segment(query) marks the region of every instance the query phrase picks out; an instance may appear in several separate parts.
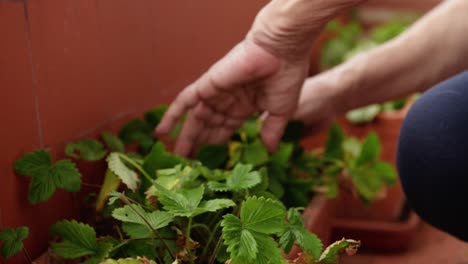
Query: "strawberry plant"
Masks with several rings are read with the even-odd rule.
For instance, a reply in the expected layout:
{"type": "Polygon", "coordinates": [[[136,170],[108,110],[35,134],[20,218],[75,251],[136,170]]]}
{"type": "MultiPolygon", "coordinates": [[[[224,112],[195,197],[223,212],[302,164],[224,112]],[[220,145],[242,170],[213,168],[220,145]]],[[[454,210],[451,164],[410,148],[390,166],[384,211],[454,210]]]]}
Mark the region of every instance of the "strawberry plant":
{"type": "MultiPolygon", "coordinates": [[[[108,164],[99,191],[92,202],[95,216],[93,226],[77,220],[62,220],[51,226],[50,232],[55,238],[50,246],[54,254],[65,260],[76,260],[86,263],[268,263],[338,263],[340,253],[354,254],[361,243],[343,238],[324,249],[319,238],[305,229],[300,212],[315,193],[322,192],[333,198],[336,194],[341,175],[349,175],[354,189],[366,202],[375,199],[379,191],[394,178],[393,169],[378,160],[380,145],[376,136],[372,134],[362,142],[345,136],[337,125],[331,129],[324,150],[305,152],[299,144],[304,128],[301,123],[291,122],[277,151],[269,154],[259,138],[259,127],[255,119],[247,121],[231,139],[228,145],[202,146],[193,160],[178,156],[165,150],[164,144],[150,134],[164,112],[163,106],[147,113],[144,119],[131,120],[117,136],[106,132],[101,135],[102,141],[87,139],[67,145],[64,151],[72,160],[66,159],[53,162],[50,153],[45,150],[32,151],[15,162],[15,169],[18,174],[32,177],[28,195],[32,204],[48,201],[58,188],[73,192],[81,190],[82,178],[73,160],[79,159],[91,162],[104,161],[108,164]],[[285,258],[295,244],[304,252],[292,261],[285,258]],[[136,152],[130,152],[130,145],[137,145],[136,152]]],[[[26,227],[1,230],[2,255],[7,258],[23,250],[22,241],[29,235],[26,227]]]]}
{"type": "MultiPolygon", "coordinates": [[[[323,70],[331,68],[347,61],[357,55],[368,51],[396,37],[407,29],[413,20],[410,18],[391,21],[374,27],[370,31],[366,32],[363,25],[356,20],[343,24],[338,21],[331,21],[327,26],[326,30],[335,36],[327,41],[321,55],[321,66],[323,70]]],[[[402,98],[392,101],[386,102],[382,104],[374,104],[351,110],[346,115],[347,120],[355,124],[360,124],[367,123],[375,119],[380,112],[387,111],[393,111],[402,109],[408,102],[408,98],[402,98]]]]}

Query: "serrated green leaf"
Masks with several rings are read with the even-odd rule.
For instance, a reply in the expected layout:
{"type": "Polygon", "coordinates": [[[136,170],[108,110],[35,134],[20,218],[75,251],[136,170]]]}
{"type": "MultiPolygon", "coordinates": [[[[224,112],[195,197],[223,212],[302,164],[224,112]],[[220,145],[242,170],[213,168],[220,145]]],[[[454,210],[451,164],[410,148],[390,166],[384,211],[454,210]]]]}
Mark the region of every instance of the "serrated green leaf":
{"type": "Polygon", "coordinates": [[[223,227],[222,231],[223,233],[224,243],[227,247],[227,252],[232,252],[236,256],[238,251],[239,253],[240,239],[240,235],[242,231],[243,227],[242,228],[242,223],[239,218],[231,214],[227,214],[222,221],[221,226],[223,227]]]}
{"type": "MultiPolygon", "coordinates": [[[[154,240],[137,240],[139,239],[132,241],[129,242],[121,248],[121,252],[123,252],[118,256],[124,256],[134,258],[136,258],[140,256],[144,256],[149,259],[157,259],[156,247],[157,248],[158,247],[158,243],[154,240]]],[[[146,264],[153,263],[148,261],[146,264]]]]}
{"type": "Polygon", "coordinates": [[[284,224],[284,220],[286,213],[284,208],[279,202],[264,198],[250,197],[242,204],[240,215],[240,219],[231,214],[225,216],[221,223],[224,242],[227,247],[227,251],[231,254],[231,263],[260,263],[264,264],[273,263],[285,263],[278,245],[268,234],[273,234],[283,230],[284,224]]]}
{"type": "Polygon", "coordinates": [[[65,153],[70,157],[77,159],[81,159],[89,161],[96,161],[102,159],[107,153],[102,143],[96,140],[90,139],[85,139],[80,141],[72,143],[67,144],[65,148],[65,153]]]}
{"type": "Polygon", "coordinates": [[[29,201],[34,204],[49,200],[55,192],[57,187],[72,192],[76,192],[80,190],[81,184],[81,175],[76,168],[74,163],[68,160],[61,160],[53,164],[48,152],[42,150],[32,152],[25,155],[16,161],[14,166],[17,173],[23,175],[32,177],[29,189],[29,201]]]}
{"type": "Polygon", "coordinates": [[[304,228],[294,228],[293,231],[296,241],[299,247],[303,249],[306,252],[310,254],[315,258],[313,259],[318,259],[320,258],[320,254],[322,251],[323,245],[321,241],[315,234],[311,233],[307,230],[304,228]]]}
{"type": "Polygon", "coordinates": [[[320,257],[319,260],[320,263],[329,264],[337,264],[339,261],[339,257],[340,251],[348,247],[354,247],[358,248],[360,246],[360,242],[358,241],[353,240],[349,239],[343,239],[335,242],[326,248],[320,257]]]}
{"type": "Polygon", "coordinates": [[[256,261],[248,264],[270,264],[274,263],[281,264],[287,264],[283,256],[278,244],[272,237],[265,235],[256,235],[255,238],[257,242],[258,246],[258,253],[256,261]]]}
{"type": "Polygon", "coordinates": [[[112,152],[122,152],[122,154],[125,150],[125,146],[121,139],[116,136],[115,135],[108,132],[103,132],[102,134],[101,132],[101,137],[105,144],[108,149],[112,152]]]}
{"type": "Polygon", "coordinates": [[[52,164],[50,153],[44,150],[37,150],[23,156],[19,159],[15,161],[14,166],[16,172],[21,175],[33,177],[38,176],[44,176],[48,174],[48,171],[52,164]]]}
{"type": "Polygon", "coordinates": [[[74,163],[69,160],[60,160],[54,164],[54,165],[50,170],[50,176],[56,181],[56,186],[70,192],[77,192],[80,190],[81,182],[81,175],[74,163]]]}
{"type": "Polygon", "coordinates": [[[283,248],[284,252],[287,254],[289,254],[293,247],[296,239],[294,234],[293,229],[291,226],[287,226],[279,235],[280,239],[279,238],[279,243],[283,248]]]}
{"type": "Polygon", "coordinates": [[[211,169],[221,168],[223,164],[225,164],[228,158],[228,147],[225,145],[203,145],[199,150],[196,155],[196,159],[200,161],[202,164],[211,169]]]}
{"type": "Polygon", "coordinates": [[[261,182],[261,177],[257,171],[252,171],[253,167],[252,165],[237,164],[232,171],[230,176],[227,177],[226,183],[229,188],[234,191],[238,191],[248,189],[253,187],[261,182]]]}
{"type": "Polygon", "coordinates": [[[45,177],[37,176],[39,177],[33,177],[30,183],[28,197],[28,198],[31,204],[36,204],[47,201],[53,196],[56,190],[56,184],[55,180],[51,177],[47,176],[45,177]]]}
{"type": "Polygon", "coordinates": [[[66,259],[72,259],[97,254],[99,249],[98,244],[96,238],[96,234],[93,228],[86,224],[80,223],[74,220],[71,221],[65,220],[55,224],[50,228],[50,232],[55,235],[63,238],[63,241],[59,243],[52,243],[51,246],[55,254],[56,254],[66,259]]]}
{"type": "Polygon", "coordinates": [[[254,237],[250,231],[245,229],[244,228],[241,232],[240,238],[239,249],[238,248],[239,253],[236,258],[249,261],[255,260],[257,256],[258,252],[258,246],[256,241],[254,237]]]}
{"type": "Polygon", "coordinates": [[[131,207],[128,205],[123,206],[125,207],[115,209],[112,214],[113,218],[118,220],[124,222],[123,228],[126,233],[132,238],[146,238],[152,235],[152,230],[156,230],[162,228],[166,226],[173,221],[173,215],[169,213],[160,211],[147,212],[140,206],[135,204],[131,207]],[[146,224],[150,224],[151,228],[146,224]]]}
{"type": "Polygon", "coordinates": [[[280,237],[280,244],[282,245],[285,252],[289,253],[293,246],[295,242],[300,247],[306,252],[314,257],[314,259],[318,260],[323,247],[321,240],[315,235],[306,230],[301,215],[297,209],[292,208],[288,210],[288,222],[287,226],[284,231],[281,232],[280,237]]]}
{"type": "Polygon", "coordinates": [[[379,139],[376,133],[371,131],[363,141],[361,151],[356,161],[356,166],[360,166],[377,160],[380,154],[381,150],[381,144],[379,139]]]}
{"type": "Polygon", "coordinates": [[[179,192],[174,191],[170,191],[159,184],[155,184],[156,188],[156,193],[159,199],[159,201],[163,206],[164,209],[174,215],[179,216],[192,217],[195,211],[198,207],[200,203],[203,196],[204,190],[203,185],[193,189],[187,190],[183,190],[179,192]]]}
{"type": "Polygon", "coordinates": [[[287,213],[287,217],[288,221],[289,224],[296,227],[302,228],[304,227],[304,223],[302,217],[302,216],[297,208],[290,208],[287,213]]]}
{"type": "Polygon", "coordinates": [[[156,176],[156,171],[158,170],[172,168],[179,164],[184,164],[184,159],[176,155],[166,152],[164,145],[160,142],[157,142],[152,148],[150,153],[146,156],[143,163],[143,167],[148,174],[154,177],[156,176]]]}
{"type": "Polygon", "coordinates": [[[269,159],[268,151],[267,150],[265,146],[260,140],[257,140],[252,143],[243,145],[242,152],[241,161],[245,164],[251,164],[256,167],[265,164],[269,159]]]}
{"type": "Polygon", "coordinates": [[[157,174],[157,178],[155,182],[170,190],[186,189],[194,186],[197,178],[202,174],[200,168],[194,165],[196,167],[187,166],[179,164],[174,167],[174,168],[158,170],[156,174],[157,174]]]}
{"type": "Polygon", "coordinates": [[[213,191],[218,192],[226,192],[230,191],[230,189],[226,183],[217,182],[213,181],[211,181],[207,183],[208,188],[213,191]]]}
{"type": "Polygon", "coordinates": [[[99,264],[106,258],[108,258],[110,253],[112,249],[112,244],[104,241],[98,241],[97,250],[95,254],[90,257],[90,258],[83,262],[83,264],[99,264]]]}
{"type": "Polygon", "coordinates": [[[249,197],[243,204],[240,211],[240,218],[243,224],[243,227],[250,230],[266,234],[272,234],[280,232],[284,226],[284,221],[286,216],[286,212],[284,206],[280,202],[273,200],[269,199],[253,197],[249,197]]]}
{"type": "Polygon", "coordinates": [[[340,160],[343,159],[344,155],[343,147],[342,147],[345,136],[343,131],[339,125],[338,124],[334,124],[330,129],[328,133],[328,137],[326,143],[324,156],[329,159],[336,159],[340,160]]]}
{"type": "Polygon", "coordinates": [[[8,228],[0,231],[0,241],[3,241],[3,244],[1,250],[3,258],[7,259],[13,256],[22,250],[24,246],[22,241],[29,236],[29,229],[26,227],[19,227],[15,229],[8,228]]]}
{"type": "Polygon", "coordinates": [[[119,177],[122,181],[130,190],[135,191],[137,188],[140,181],[136,172],[126,166],[124,162],[122,161],[121,156],[124,156],[124,154],[113,152],[107,157],[108,167],[110,171],[119,177]]]}
{"type": "Polygon", "coordinates": [[[262,180],[260,174],[256,171],[251,171],[254,167],[251,165],[246,165],[238,163],[235,167],[229,175],[228,175],[225,183],[213,182],[209,182],[208,186],[211,190],[224,192],[225,191],[235,191],[235,192],[249,189],[259,184],[262,180]]]}
{"type": "Polygon", "coordinates": [[[199,206],[194,212],[192,216],[194,216],[205,213],[206,212],[215,212],[221,209],[232,207],[236,205],[231,199],[227,199],[217,198],[219,199],[214,199],[206,201],[201,202],[199,206]]]}
{"type": "Polygon", "coordinates": [[[92,250],[79,246],[73,242],[66,240],[60,243],[52,243],[51,246],[54,252],[58,255],[67,259],[73,259],[78,258],[84,256],[92,255],[96,253],[96,251],[92,250]]]}

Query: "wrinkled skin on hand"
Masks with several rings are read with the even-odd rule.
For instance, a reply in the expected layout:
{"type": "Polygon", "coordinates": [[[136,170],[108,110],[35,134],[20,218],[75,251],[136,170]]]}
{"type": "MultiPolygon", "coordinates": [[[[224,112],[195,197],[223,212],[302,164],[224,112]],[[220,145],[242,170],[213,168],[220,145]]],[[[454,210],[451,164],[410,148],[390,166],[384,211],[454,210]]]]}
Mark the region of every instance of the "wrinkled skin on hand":
{"type": "Polygon", "coordinates": [[[187,114],[184,124],[175,147],[175,152],[181,155],[189,155],[199,144],[221,144],[228,140],[235,130],[242,125],[245,120],[254,114],[262,114],[263,121],[261,135],[262,139],[271,152],[275,149],[289,120],[296,110],[300,92],[308,71],[308,60],[306,55],[302,61],[281,58],[280,56],[272,54],[248,38],[235,47],[224,57],[216,63],[196,81],[183,90],[171,105],[156,130],[160,134],[168,133],[183,116],[187,114]]]}

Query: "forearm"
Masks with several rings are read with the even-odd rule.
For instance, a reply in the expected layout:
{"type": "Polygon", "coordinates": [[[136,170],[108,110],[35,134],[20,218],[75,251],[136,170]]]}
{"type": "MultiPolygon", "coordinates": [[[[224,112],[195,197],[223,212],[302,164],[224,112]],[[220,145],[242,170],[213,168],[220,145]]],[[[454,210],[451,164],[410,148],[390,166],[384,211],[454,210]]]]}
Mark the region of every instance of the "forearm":
{"type": "Polygon", "coordinates": [[[353,108],[400,97],[429,88],[435,84],[468,68],[468,0],[452,0],[444,3],[419,21],[405,33],[393,41],[368,53],[355,58],[332,71],[336,71],[339,76],[349,76],[343,80],[349,81],[344,84],[339,92],[342,101],[343,111],[349,110],[353,108]]]}
{"type": "Polygon", "coordinates": [[[273,0],[259,12],[251,29],[247,36],[247,38],[274,54],[284,57],[297,58],[303,59],[308,53],[317,34],[321,31],[328,21],[341,12],[366,0],[273,0]]]}

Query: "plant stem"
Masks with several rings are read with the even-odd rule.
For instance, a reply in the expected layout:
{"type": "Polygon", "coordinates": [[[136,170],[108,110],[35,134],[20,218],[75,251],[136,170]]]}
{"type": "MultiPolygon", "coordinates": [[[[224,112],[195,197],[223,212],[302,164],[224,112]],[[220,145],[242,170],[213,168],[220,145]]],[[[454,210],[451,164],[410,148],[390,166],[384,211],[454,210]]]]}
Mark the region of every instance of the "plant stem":
{"type": "Polygon", "coordinates": [[[190,238],[192,226],[193,217],[189,217],[187,229],[186,234],[185,248],[186,250],[191,263],[193,263],[193,260],[190,247],[190,238]]]}
{"type": "Polygon", "coordinates": [[[119,157],[126,161],[136,168],[137,170],[141,172],[141,173],[148,181],[152,183],[155,180],[139,165],[141,164],[136,163],[134,160],[127,156],[123,154],[119,153],[119,157]]]}
{"type": "MultiPolygon", "coordinates": [[[[153,238],[131,238],[129,239],[125,239],[123,240],[117,245],[112,248],[111,251],[112,252],[129,243],[133,241],[140,241],[149,240],[153,240],[153,238]]],[[[169,238],[168,238],[163,238],[161,239],[170,240],[169,238]]]]}
{"type": "Polygon", "coordinates": [[[192,229],[198,228],[202,228],[206,230],[210,235],[211,233],[211,232],[210,228],[206,225],[205,224],[197,223],[198,224],[193,224],[192,227],[192,229]]]}
{"type": "Polygon", "coordinates": [[[214,264],[216,259],[216,257],[221,247],[222,239],[223,241],[222,237],[220,237],[217,242],[214,250],[210,260],[209,263],[210,264],[214,264]]]}
{"type": "Polygon", "coordinates": [[[214,238],[221,223],[221,221],[219,221],[216,225],[213,230],[213,232],[210,232],[210,235],[207,241],[204,250],[203,248],[202,256],[205,256],[208,252],[209,247],[214,238]]]}
{"type": "Polygon", "coordinates": [[[157,239],[159,239],[168,252],[170,254],[171,258],[175,260],[175,257],[173,253],[168,245],[164,239],[162,239],[159,233],[159,232],[156,231],[146,219],[143,215],[141,215],[139,211],[134,208],[134,207],[129,201],[125,195],[122,195],[120,198],[122,202],[130,207],[145,223],[151,230],[157,239]]]}

